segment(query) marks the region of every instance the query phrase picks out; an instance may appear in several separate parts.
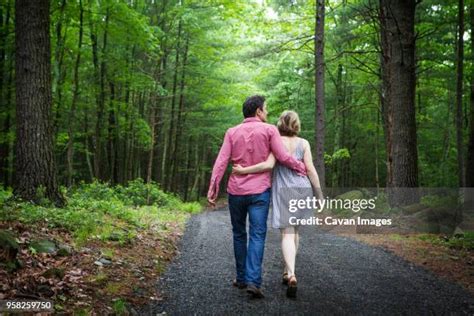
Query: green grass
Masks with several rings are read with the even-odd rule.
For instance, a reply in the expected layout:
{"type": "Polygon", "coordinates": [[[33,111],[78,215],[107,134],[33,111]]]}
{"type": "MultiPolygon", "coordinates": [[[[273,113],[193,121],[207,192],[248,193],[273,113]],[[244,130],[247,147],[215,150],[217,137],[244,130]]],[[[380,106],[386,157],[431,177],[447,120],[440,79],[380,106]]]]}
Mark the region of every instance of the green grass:
{"type": "Polygon", "coordinates": [[[107,283],[109,279],[108,275],[102,272],[100,272],[96,275],[91,275],[89,276],[87,281],[92,283],[92,282],[98,286],[101,287],[107,284],[107,283]]]}
{"type": "Polygon", "coordinates": [[[126,302],[122,299],[117,299],[113,304],[112,308],[113,308],[114,313],[117,315],[122,315],[127,314],[126,302]]]}
{"type": "Polygon", "coordinates": [[[406,238],[404,238],[399,234],[392,234],[388,236],[393,240],[398,241],[405,239],[406,238]]]}
{"type": "Polygon", "coordinates": [[[177,196],[163,192],[156,183],[146,184],[140,179],[129,182],[127,186],[110,186],[106,183],[95,182],[87,184],[82,183],[68,191],[61,187],[67,199],[67,206],[63,208],[56,208],[46,199],[42,199],[40,205],[14,200],[5,201],[11,196],[11,191],[0,190],[0,220],[7,221],[19,221],[26,224],[33,224],[42,223],[51,228],[64,228],[71,232],[77,244],[81,244],[92,239],[117,241],[121,244],[127,243],[134,238],[139,230],[161,227],[168,222],[183,224],[190,215],[201,211],[201,205],[195,202],[189,203],[182,202],[177,196]]]}
{"type": "Polygon", "coordinates": [[[107,248],[103,248],[101,251],[103,257],[113,259],[114,257],[114,253],[113,249],[107,248]]]}
{"type": "Polygon", "coordinates": [[[457,237],[453,236],[449,238],[431,234],[422,234],[416,237],[422,240],[430,242],[437,245],[440,245],[455,249],[474,250],[474,232],[465,232],[463,236],[457,237]]]}

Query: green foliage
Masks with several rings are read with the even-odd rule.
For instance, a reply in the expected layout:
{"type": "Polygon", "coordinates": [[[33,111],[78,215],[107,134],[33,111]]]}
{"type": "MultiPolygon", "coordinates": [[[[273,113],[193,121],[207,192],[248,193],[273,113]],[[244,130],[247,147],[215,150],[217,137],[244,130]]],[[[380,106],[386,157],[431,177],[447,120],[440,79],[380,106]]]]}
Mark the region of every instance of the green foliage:
{"type": "Polygon", "coordinates": [[[117,192],[123,200],[127,201],[129,205],[141,206],[146,205],[156,205],[160,207],[166,207],[170,205],[176,205],[177,201],[175,196],[171,194],[167,194],[162,191],[156,183],[152,182],[148,184],[144,183],[143,179],[139,178],[132,181],[130,181],[126,187],[120,186],[117,187],[117,192]]]}
{"type": "Polygon", "coordinates": [[[377,196],[376,203],[375,201],[376,206],[375,211],[382,214],[387,213],[395,212],[398,210],[394,209],[391,209],[391,208],[388,201],[388,195],[384,192],[379,192],[379,194],[377,196]]]}
{"type": "Polygon", "coordinates": [[[112,307],[115,315],[123,315],[127,314],[126,301],[122,299],[119,299],[115,300],[112,307]]]}
{"type": "Polygon", "coordinates": [[[432,208],[448,207],[452,207],[457,205],[458,203],[458,199],[457,195],[450,194],[442,195],[429,194],[422,197],[421,198],[421,204],[425,205],[432,208]]]}
{"type": "Polygon", "coordinates": [[[333,155],[325,154],[325,164],[329,166],[330,166],[340,160],[346,159],[350,159],[351,157],[349,150],[346,148],[341,148],[343,149],[339,149],[332,154],[333,155]]]}
{"type": "Polygon", "coordinates": [[[183,204],[181,208],[184,211],[192,214],[200,212],[202,208],[201,204],[200,204],[197,202],[190,202],[183,204]]]}
{"type": "Polygon", "coordinates": [[[53,206],[53,204],[46,196],[46,187],[45,187],[42,185],[41,185],[37,188],[36,193],[36,199],[35,197],[36,204],[47,207],[49,207],[53,206]]]}
{"type": "MultiPolygon", "coordinates": [[[[68,204],[65,208],[56,208],[47,203],[37,204],[13,201],[3,204],[0,210],[0,220],[13,221],[17,220],[21,222],[30,224],[43,223],[50,227],[57,227],[66,229],[72,232],[77,242],[81,243],[91,239],[97,238],[101,240],[115,240],[121,243],[127,242],[135,237],[137,229],[149,229],[157,225],[162,225],[169,222],[176,223],[183,223],[190,213],[195,213],[201,211],[201,206],[197,203],[184,203],[174,195],[165,193],[154,183],[146,184],[139,178],[123,186],[112,187],[108,184],[97,181],[88,184],[82,183],[66,193],[68,204]]],[[[0,189],[0,197],[8,197],[12,193],[0,189]]]]}
{"type": "Polygon", "coordinates": [[[422,240],[430,242],[434,244],[445,246],[451,248],[465,250],[474,250],[474,232],[466,232],[461,236],[454,236],[449,238],[445,236],[441,236],[430,234],[422,234],[416,237],[422,240]]]}
{"type": "MultiPolygon", "coordinates": [[[[79,3],[75,1],[52,1],[51,6],[51,47],[53,82],[53,117],[55,121],[55,149],[60,180],[65,183],[67,163],[63,157],[69,138],[69,127],[74,141],[73,182],[92,179],[95,167],[96,144],[101,146],[100,166],[118,167],[116,178],[107,167],[100,178],[119,180],[145,176],[145,160],[150,150],[155,149],[155,161],[166,158],[163,170],[153,171],[154,179],[168,190],[171,185],[162,179],[176,179],[168,165],[171,159],[184,174],[177,183],[176,194],[197,199],[204,188],[211,164],[217,153],[226,129],[242,121],[241,106],[246,96],[258,93],[266,95],[269,112],[268,122],[274,124],[282,111],[290,109],[299,112],[302,127],[300,136],[310,141],[314,152],[315,132],[314,39],[315,1],[287,1],[279,0],[257,1],[144,1],[104,0],[83,2],[84,9],[83,42],[77,83],[73,71],[78,52],[79,26],[79,3]],[[70,120],[73,87],[78,84],[80,93],[74,118],[70,120]],[[157,120],[152,128],[151,112],[157,120]],[[188,49],[184,65],[184,46],[188,49]],[[179,110],[181,115],[179,127],[177,117],[179,110]],[[178,128],[182,135],[175,138],[178,128]],[[98,108],[102,99],[104,109],[98,108]]],[[[387,170],[383,122],[381,114],[380,33],[378,17],[378,0],[334,0],[326,4],[325,25],[325,117],[326,123],[324,156],[328,186],[372,186],[385,183],[387,170]]],[[[416,113],[420,186],[457,186],[457,155],[454,119],[457,1],[423,0],[416,7],[416,52],[417,56],[416,113]]],[[[100,196],[119,207],[153,205],[160,207],[178,207],[179,201],[163,193],[155,183],[143,186],[139,183],[113,189],[95,184],[78,189],[76,204],[83,208],[86,198],[100,196]]],[[[14,102],[6,99],[7,91],[13,91],[14,59],[9,57],[4,60],[3,93],[5,97],[0,115],[0,123],[11,127],[0,132],[0,143],[14,145],[14,102]]],[[[14,56],[14,19],[6,20],[7,6],[12,17],[11,1],[0,3],[2,13],[5,56],[14,56]]],[[[473,68],[471,46],[465,42],[465,101],[473,68]]],[[[114,207],[101,202],[92,207],[115,212],[114,207]]],[[[472,39],[470,26],[466,19],[466,39],[472,39]]],[[[469,129],[463,129],[465,139],[469,129]]]]}
{"type": "Polygon", "coordinates": [[[10,188],[6,189],[0,189],[0,206],[4,204],[6,200],[10,198],[12,195],[12,189],[10,188]]]}
{"type": "Polygon", "coordinates": [[[103,183],[95,179],[92,183],[86,183],[82,180],[78,187],[72,189],[69,193],[73,200],[89,199],[92,200],[106,200],[108,199],[119,198],[113,188],[106,183],[103,183]]]}

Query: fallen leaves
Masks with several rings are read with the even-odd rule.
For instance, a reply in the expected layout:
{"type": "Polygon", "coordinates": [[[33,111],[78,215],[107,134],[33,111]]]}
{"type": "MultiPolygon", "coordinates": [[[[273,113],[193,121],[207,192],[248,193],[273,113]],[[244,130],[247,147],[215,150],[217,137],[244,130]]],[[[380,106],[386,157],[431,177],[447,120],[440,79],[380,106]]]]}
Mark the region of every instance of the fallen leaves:
{"type": "Polygon", "coordinates": [[[166,223],[166,230],[155,231],[151,230],[140,231],[130,244],[121,245],[117,242],[93,240],[81,248],[74,245],[72,236],[64,230],[43,227],[39,225],[35,227],[17,223],[0,222],[0,228],[7,227],[17,233],[17,241],[20,247],[17,257],[20,263],[20,268],[10,273],[0,267],[0,279],[5,280],[0,286],[0,299],[11,299],[21,297],[53,299],[58,312],[68,313],[83,309],[98,315],[110,313],[114,301],[121,299],[134,306],[145,304],[152,300],[161,300],[160,294],[156,292],[156,284],[159,275],[164,269],[165,263],[171,260],[177,249],[176,245],[181,235],[182,226],[172,223],[166,223]],[[54,253],[36,253],[28,247],[31,240],[44,239],[53,240],[71,248],[71,253],[66,256],[60,256],[54,253]],[[101,261],[100,265],[94,264],[101,261]]]}

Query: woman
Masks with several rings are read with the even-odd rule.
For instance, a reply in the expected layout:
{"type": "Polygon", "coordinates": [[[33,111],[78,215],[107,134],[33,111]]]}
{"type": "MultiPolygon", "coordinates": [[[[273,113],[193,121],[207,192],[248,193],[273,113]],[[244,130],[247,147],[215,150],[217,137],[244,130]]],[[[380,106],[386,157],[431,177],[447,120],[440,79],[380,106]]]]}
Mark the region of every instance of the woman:
{"type": "Polygon", "coordinates": [[[252,166],[244,167],[237,165],[233,165],[233,172],[239,174],[257,173],[268,171],[273,169],[272,188],[272,227],[280,229],[282,240],[281,246],[285,263],[285,267],[283,275],[283,283],[288,285],[287,292],[287,296],[292,298],[296,297],[297,282],[295,274],[295,260],[299,242],[299,238],[298,227],[294,225],[289,225],[288,221],[282,220],[288,212],[288,203],[283,202],[282,195],[287,195],[286,193],[295,188],[302,189],[308,196],[308,190],[314,194],[317,198],[322,200],[323,196],[320,186],[318,175],[312,161],[311,149],[308,141],[297,136],[300,131],[300,121],[297,113],[293,111],[284,111],[279,118],[277,125],[279,131],[283,142],[287,150],[298,159],[304,162],[307,170],[307,177],[303,177],[299,175],[294,171],[276,162],[275,157],[271,153],[266,161],[252,166]]]}

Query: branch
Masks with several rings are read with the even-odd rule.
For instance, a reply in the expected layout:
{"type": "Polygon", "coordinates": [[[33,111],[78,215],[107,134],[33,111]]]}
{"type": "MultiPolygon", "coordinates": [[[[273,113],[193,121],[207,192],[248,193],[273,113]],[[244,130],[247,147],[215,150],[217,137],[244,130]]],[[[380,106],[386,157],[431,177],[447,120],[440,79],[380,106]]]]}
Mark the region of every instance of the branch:
{"type": "Polygon", "coordinates": [[[357,68],[358,69],[364,72],[375,75],[379,78],[380,78],[380,74],[379,72],[372,69],[372,68],[362,61],[353,56],[351,57],[356,60],[359,64],[365,67],[367,69],[357,68]]]}
{"type": "Polygon", "coordinates": [[[301,49],[304,46],[309,42],[313,40],[314,36],[312,33],[311,35],[307,35],[289,39],[268,50],[263,51],[259,52],[253,53],[251,57],[253,58],[257,58],[266,56],[267,54],[274,53],[282,52],[283,51],[288,50],[292,51],[301,49]],[[297,48],[296,49],[292,48],[293,49],[284,48],[285,46],[294,41],[298,41],[303,39],[307,39],[306,41],[297,48]]]}

